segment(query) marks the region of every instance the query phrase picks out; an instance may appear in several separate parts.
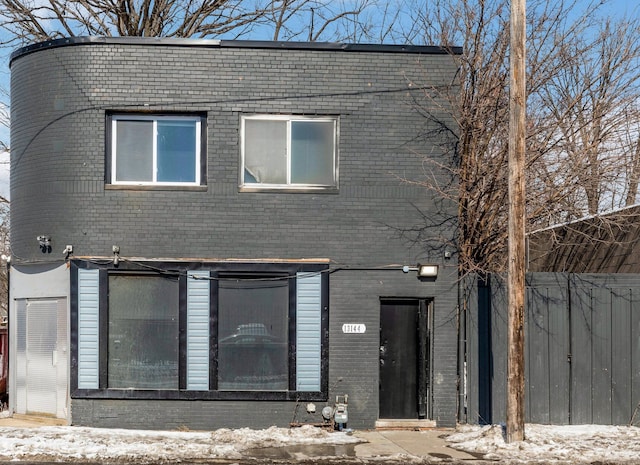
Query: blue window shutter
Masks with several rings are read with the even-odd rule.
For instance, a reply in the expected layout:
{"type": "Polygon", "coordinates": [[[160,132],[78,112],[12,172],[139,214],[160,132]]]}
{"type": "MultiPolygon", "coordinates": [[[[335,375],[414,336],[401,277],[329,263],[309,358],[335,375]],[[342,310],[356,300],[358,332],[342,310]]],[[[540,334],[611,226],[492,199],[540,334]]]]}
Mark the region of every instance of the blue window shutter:
{"type": "Polygon", "coordinates": [[[78,269],[78,389],[99,389],[99,270],[78,269]]]}
{"type": "Polygon", "coordinates": [[[187,281],[187,390],[209,390],[209,355],[210,351],[209,342],[210,296],[210,275],[208,271],[189,271],[187,281]]]}
{"type": "Polygon", "coordinates": [[[297,274],[297,285],[296,334],[297,341],[296,364],[296,371],[297,375],[296,386],[298,391],[309,391],[316,392],[321,390],[321,332],[322,278],[321,273],[306,273],[302,272],[297,274]]]}

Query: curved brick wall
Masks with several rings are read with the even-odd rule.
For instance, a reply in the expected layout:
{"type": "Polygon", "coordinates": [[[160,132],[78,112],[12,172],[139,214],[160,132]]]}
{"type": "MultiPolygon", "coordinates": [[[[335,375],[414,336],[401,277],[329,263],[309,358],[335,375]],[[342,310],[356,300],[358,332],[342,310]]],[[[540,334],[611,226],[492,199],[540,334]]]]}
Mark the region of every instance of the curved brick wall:
{"type": "MultiPolygon", "coordinates": [[[[433,48],[362,47],[347,51],[338,46],[289,47],[272,44],[103,39],[25,49],[14,54],[11,65],[11,197],[13,263],[27,265],[41,261],[62,261],[64,245],[73,244],[75,256],[110,256],[112,244],[119,245],[123,257],[168,258],[328,258],[340,266],[368,268],[391,264],[414,264],[421,260],[442,264],[437,282],[424,283],[401,272],[368,271],[335,273],[331,276],[329,384],[332,390],[341,377],[340,391],[350,393],[350,427],[372,427],[378,414],[379,297],[434,297],[433,417],[442,425],[456,424],[457,340],[456,325],[457,285],[455,260],[443,263],[441,254],[430,255],[400,236],[397,231],[424,224],[424,218],[456,218],[457,204],[435,199],[423,188],[403,183],[398,178],[425,179],[425,155],[446,162],[437,145],[420,136],[435,128],[413,106],[423,93],[414,86],[448,86],[456,72],[455,59],[433,48]],[[239,120],[243,113],[326,114],[340,116],[338,193],[258,193],[238,192],[239,120]],[[198,111],[207,115],[206,188],[167,190],[113,189],[105,184],[106,111],[198,111]],[[341,332],[342,323],[365,323],[369,332],[348,340],[341,332]],[[42,254],[36,236],[51,235],[52,253],[42,254]]],[[[97,399],[72,401],[73,423],[131,426],[140,419],[179,423],[189,409],[205,412],[199,427],[215,426],[216,418],[232,418],[240,425],[261,417],[267,423],[288,424],[294,404],[279,405],[275,417],[270,403],[255,403],[247,410],[235,403],[133,402],[97,399]],[[107,408],[112,416],[97,415],[107,408]]],[[[451,241],[456,224],[448,223],[431,234],[451,241]]],[[[442,120],[453,126],[450,116],[441,114],[442,120]]],[[[446,180],[446,174],[435,172],[436,179],[446,180]]]]}
{"type": "Polygon", "coordinates": [[[363,262],[362,254],[354,245],[366,240],[368,250],[375,250],[376,263],[397,262],[415,256],[392,229],[420,224],[420,217],[410,202],[427,211],[435,207],[424,190],[401,184],[396,176],[421,177],[421,156],[411,152],[432,153],[414,140],[425,129],[425,119],[413,110],[408,92],[374,94],[370,91],[406,88],[409,78],[422,85],[448,84],[456,66],[448,55],[260,48],[153,45],[137,45],[133,43],[91,43],[44,49],[14,57],[11,67],[12,116],[11,147],[12,242],[15,259],[44,260],[35,239],[40,234],[51,235],[54,247],[51,258],[59,259],[65,244],[74,244],[76,255],[110,255],[112,244],[120,245],[123,255],[151,257],[329,257],[347,264],[363,262]],[[105,190],[105,114],[107,110],[203,111],[208,115],[207,189],[203,191],[105,190]],[[340,116],[339,173],[339,194],[238,193],[239,121],[241,113],[329,114],[340,116]]]}

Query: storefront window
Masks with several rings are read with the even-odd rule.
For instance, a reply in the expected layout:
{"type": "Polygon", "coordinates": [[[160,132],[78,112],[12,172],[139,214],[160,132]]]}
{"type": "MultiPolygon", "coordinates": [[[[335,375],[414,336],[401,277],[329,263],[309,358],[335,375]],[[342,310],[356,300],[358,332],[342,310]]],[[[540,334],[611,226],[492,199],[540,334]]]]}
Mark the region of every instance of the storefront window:
{"type": "Polygon", "coordinates": [[[218,329],[219,333],[218,352],[218,389],[223,390],[250,390],[271,391],[288,389],[288,332],[289,310],[289,280],[285,276],[269,278],[222,278],[219,283],[219,298],[218,329]]]}
{"type": "Polygon", "coordinates": [[[178,280],[156,276],[122,275],[114,274],[109,276],[108,380],[108,388],[137,389],[178,389],[179,336],[179,321],[178,280]]]}

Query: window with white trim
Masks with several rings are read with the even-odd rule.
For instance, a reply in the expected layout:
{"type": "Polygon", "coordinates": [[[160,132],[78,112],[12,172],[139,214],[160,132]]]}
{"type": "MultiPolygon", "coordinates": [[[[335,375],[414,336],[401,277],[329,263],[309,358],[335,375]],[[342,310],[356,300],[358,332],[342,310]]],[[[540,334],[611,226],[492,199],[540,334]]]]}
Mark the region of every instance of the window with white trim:
{"type": "Polygon", "coordinates": [[[241,149],[241,167],[240,184],[242,188],[273,189],[335,189],[337,185],[337,157],[338,119],[334,117],[308,117],[288,115],[254,115],[241,117],[242,144],[241,149]]]}
{"type": "Polygon", "coordinates": [[[110,183],[125,185],[173,185],[178,186],[201,185],[202,175],[201,158],[204,122],[203,117],[194,115],[164,115],[114,114],[109,116],[110,128],[110,146],[109,150],[110,172],[110,183]]]}

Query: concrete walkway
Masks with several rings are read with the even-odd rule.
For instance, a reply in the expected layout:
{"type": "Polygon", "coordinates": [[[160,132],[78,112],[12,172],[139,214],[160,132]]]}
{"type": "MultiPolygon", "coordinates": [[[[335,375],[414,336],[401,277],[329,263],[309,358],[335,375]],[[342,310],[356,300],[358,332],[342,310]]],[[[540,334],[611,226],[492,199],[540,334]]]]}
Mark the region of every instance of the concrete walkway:
{"type": "Polygon", "coordinates": [[[67,421],[58,418],[13,414],[13,417],[4,418],[0,418],[0,427],[12,427],[21,428],[49,426],[62,426],[67,425],[67,421]]]}
{"type": "Polygon", "coordinates": [[[362,439],[367,442],[355,446],[356,457],[367,459],[376,457],[395,456],[402,454],[429,459],[440,459],[462,461],[477,460],[478,458],[468,453],[450,448],[445,438],[454,431],[450,429],[430,429],[419,431],[395,430],[354,431],[354,436],[362,439]]]}

